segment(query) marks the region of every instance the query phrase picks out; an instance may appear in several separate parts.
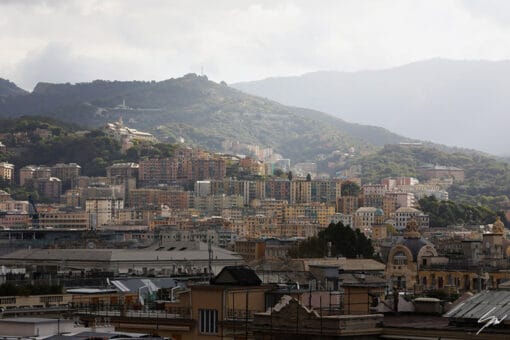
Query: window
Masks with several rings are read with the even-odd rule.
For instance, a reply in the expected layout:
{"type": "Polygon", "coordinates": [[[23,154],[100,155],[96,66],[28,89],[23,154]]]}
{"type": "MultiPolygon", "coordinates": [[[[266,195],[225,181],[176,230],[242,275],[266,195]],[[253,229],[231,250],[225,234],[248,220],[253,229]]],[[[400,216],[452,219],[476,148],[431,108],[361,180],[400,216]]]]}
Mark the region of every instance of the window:
{"type": "Polygon", "coordinates": [[[217,310],[207,309],[200,309],[199,311],[200,333],[205,334],[216,334],[217,332],[217,328],[218,314],[217,310]]]}
{"type": "Polygon", "coordinates": [[[401,251],[400,251],[395,254],[393,259],[393,263],[397,265],[407,265],[407,257],[405,253],[401,251]]]}

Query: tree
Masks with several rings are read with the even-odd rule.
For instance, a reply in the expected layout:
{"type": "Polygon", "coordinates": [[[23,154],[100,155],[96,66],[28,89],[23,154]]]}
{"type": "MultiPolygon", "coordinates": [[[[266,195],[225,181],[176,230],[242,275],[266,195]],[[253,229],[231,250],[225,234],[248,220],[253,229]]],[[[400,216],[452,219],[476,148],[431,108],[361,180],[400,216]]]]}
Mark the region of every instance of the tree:
{"type": "Polygon", "coordinates": [[[493,223],[497,215],[501,216],[504,223],[508,226],[504,213],[498,213],[487,207],[482,205],[472,205],[464,203],[456,203],[452,201],[440,201],[433,196],[425,197],[419,200],[420,209],[425,213],[429,215],[430,227],[445,227],[449,225],[455,225],[472,224],[476,225],[493,223]]]}
{"type": "Polygon", "coordinates": [[[291,181],[292,181],[293,177],[293,175],[292,171],[289,171],[288,174],[288,180],[291,181]]]}
{"type": "Polygon", "coordinates": [[[310,182],[312,179],[311,180],[311,175],[309,172],[306,177],[306,181],[310,182]]]}
{"type": "Polygon", "coordinates": [[[289,250],[289,256],[294,258],[305,257],[324,257],[328,255],[328,243],[331,242],[331,256],[344,256],[350,258],[354,258],[358,257],[369,258],[373,257],[374,251],[371,240],[358,230],[354,230],[347,226],[345,226],[340,222],[336,224],[332,223],[324,230],[319,233],[318,236],[309,238],[301,242],[289,250]]]}
{"type": "Polygon", "coordinates": [[[351,181],[347,181],[341,184],[341,196],[358,196],[360,193],[361,189],[359,185],[355,182],[351,181]]]}

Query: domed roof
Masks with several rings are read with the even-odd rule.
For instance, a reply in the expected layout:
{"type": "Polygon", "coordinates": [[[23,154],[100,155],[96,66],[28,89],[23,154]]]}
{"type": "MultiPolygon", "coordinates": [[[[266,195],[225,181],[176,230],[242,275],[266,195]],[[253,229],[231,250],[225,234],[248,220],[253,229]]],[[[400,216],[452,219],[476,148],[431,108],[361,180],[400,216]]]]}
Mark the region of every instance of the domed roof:
{"type": "Polygon", "coordinates": [[[377,216],[383,216],[384,214],[383,210],[379,208],[375,211],[374,215],[377,216]]]}
{"type": "Polygon", "coordinates": [[[408,248],[411,252],[413,256],[413,260],[416,261],[419,253],[422,248],[428,245],[433,247],[433,244],[425,239],[421,237],[419,238],[402,238],[401,242],[398,243],[408,248]]]}

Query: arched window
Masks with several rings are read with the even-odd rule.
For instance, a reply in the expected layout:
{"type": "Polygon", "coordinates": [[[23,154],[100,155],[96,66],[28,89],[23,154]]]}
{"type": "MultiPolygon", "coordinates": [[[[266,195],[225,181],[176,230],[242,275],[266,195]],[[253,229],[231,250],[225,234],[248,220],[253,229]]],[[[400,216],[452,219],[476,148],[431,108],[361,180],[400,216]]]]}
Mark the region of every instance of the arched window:
{"type": "Polygon", "coordinates": [[[407,265],[407,256],[403,251],[399,251],[394,255],[393,259],[393,263],[396,265],[407,265]]]}

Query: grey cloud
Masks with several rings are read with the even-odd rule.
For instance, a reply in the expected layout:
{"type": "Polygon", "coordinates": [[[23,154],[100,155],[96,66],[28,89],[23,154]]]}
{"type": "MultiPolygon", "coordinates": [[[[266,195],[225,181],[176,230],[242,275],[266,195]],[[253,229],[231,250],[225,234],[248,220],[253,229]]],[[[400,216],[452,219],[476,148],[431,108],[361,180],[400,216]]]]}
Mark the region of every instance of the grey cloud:
{"type": "Polygon", "coordinates": [[[16,72],[19,83],[22,87],[30,89],[38,82],[75,82],[88,81],[96,79],[123,79],[125,77],[119,69],[128,69],[134,65],[123,64],[122,61],[115,61],[107,62],[75,54],[71,45],[62,43],[50,43],[43,48],[33,51],[28,54],[26,58],[16,65],[16,72]]]}
{"type": "Polygon", "coordinates": [[[16,1],[0,0],[0,31],[0,46],[7,46],[0,55],[0,68],[5,72],[0,77],[7,77],[29,88],[37,81],[83,81],[96,78],[139,79],[162,79],[200,71],[202,65],[211,79],[232,82],[327,69],[348,71],[389,67],[437,56],[455,59],[510,59],[510,45],[506,44],[510,31],[508,25],[493,17],[494,12],[506,12],[499,1],[485,9],[479,2],[461,2],[454,0],[440,2],[396,0],[367,1],[363,0],[314,2],[301,0],[273,1],[168,1],[164,0],[136,1],[80,1],[76,0],[16,1]],[[467,11],[479,14],[469,16],[467,11]]]}

